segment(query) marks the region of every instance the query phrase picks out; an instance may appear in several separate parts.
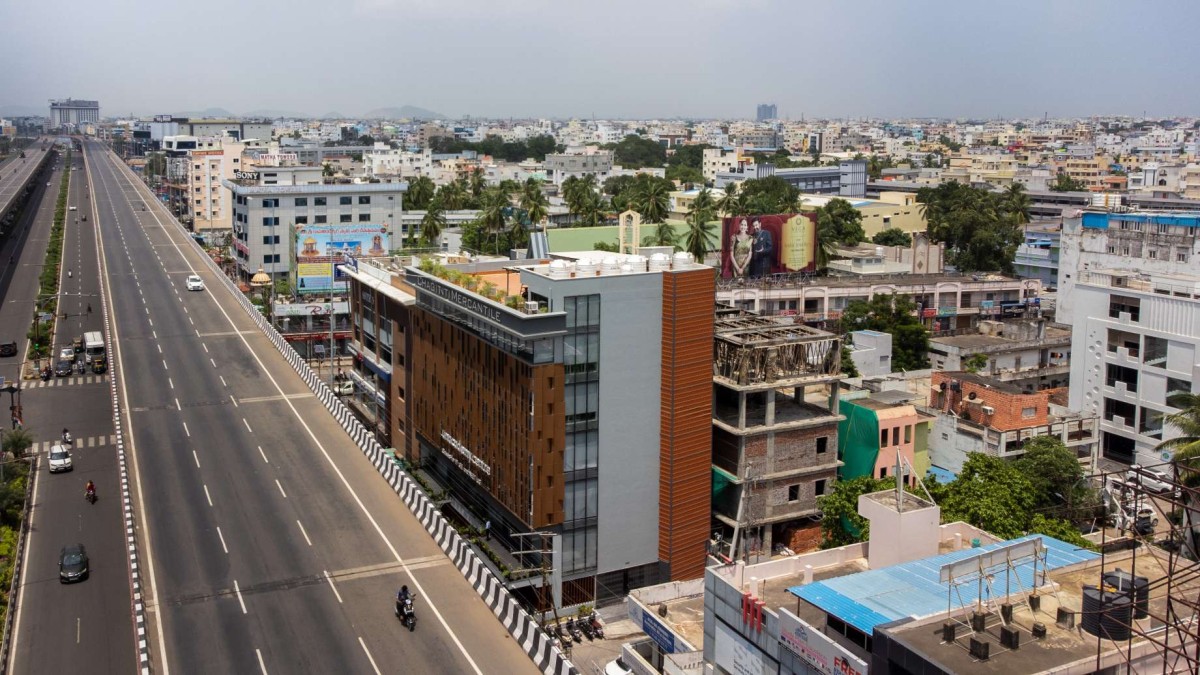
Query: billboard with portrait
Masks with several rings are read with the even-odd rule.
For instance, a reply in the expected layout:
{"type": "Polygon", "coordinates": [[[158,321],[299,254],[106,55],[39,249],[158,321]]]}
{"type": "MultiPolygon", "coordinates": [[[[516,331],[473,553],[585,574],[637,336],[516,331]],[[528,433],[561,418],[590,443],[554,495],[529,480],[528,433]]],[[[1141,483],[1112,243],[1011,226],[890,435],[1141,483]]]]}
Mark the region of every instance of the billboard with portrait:
{"type": "Polygon", "coordinates": [[[346,290],[346,278],[335,269],[348,257],[385,256],[391,247],[390,229],[385,225],[367,223],[333,224],[306,225],[295,229],[296,273],[296,286],[299,293],[328,293],[332,285],[335,290],[346,290]]]}
{"type": "Polygon", "coordinates": [[[728,217],[723,219],[721,252],[722,276],[726,278],[759,278],[773,274],[806,271],[812,271],[815,266],[816,227],[814,214],[789,214],[728,217]]]}

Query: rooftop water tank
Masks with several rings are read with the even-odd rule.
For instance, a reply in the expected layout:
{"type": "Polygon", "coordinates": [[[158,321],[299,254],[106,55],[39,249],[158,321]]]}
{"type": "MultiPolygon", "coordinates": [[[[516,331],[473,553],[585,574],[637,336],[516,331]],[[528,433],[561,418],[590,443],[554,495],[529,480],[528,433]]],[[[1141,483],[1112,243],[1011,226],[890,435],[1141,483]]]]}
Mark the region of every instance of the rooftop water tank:
{"type": "Polygon", "coordinates": [[[634,269],[631,264],[625,263],[620,266],[620,272],[623,274],[633,273],[634,269]]]}
{"type": "Polygon", "coordinates": [[[581,277],[590,276],[595,276],[597,268],[596,262],[589,258],[582,258],[577,261],[576,270],[577,276],[581,277]]]}
{"type": "Polygon", "coordinates": [[[690,252],[683,251],[674,253],[672,260],[673,266],[677,269],[684,269],[690,266],[693,262],[693,257],[690,252]]]}
{"type": "Polygon", "coordinates": [[[1082,609],[1081,626],[1083,630],[1093,635],[1115,641],[1125,641],[1131,636],[1132,611],[1132,603],[1127,596],[1117,593],[1105,591],[1095,586],[1085,585],[1082,589],[1082,609]]]}
{"type": "Polygon", "coordinates": [[[1140,619],[1148,617],[1149,587],[1149,578],[1139,576],[1135,577],[1119,568],[1103,575],[1102,579],[1104,584],[1113,588],[1119,593],[1129,597],[1132,588],[1134,618],[1140,619]]]}
{"type": "Polygon", "coordinates": [[[559,259],[557,260],[553,260],[549,265],[549,276],[556,279],[567,278],[570,274],[570,267],[567,261],[559,259]]]}
{"type": "Polygon", "coordinates": [[[647,257],[640,255],[631,255],[626,260],[626,264],[632,267],[633,271],[640,272],[645,272],[647,269],[647,257]]]}
{"type": "Polygon", "coordinates": [[[670,260],[669,256],[663,253],[655,253],[649,258],[648,269],[652,272],[660,272],[668,270],[670,267],[670,260]]]}
{"type": "Polygon", "coordinates": [[[613,256],[607,256],[602,259],[600,268],[602,274],[615,274],[619,272],[620,264],[617,258],[613,256]]]}

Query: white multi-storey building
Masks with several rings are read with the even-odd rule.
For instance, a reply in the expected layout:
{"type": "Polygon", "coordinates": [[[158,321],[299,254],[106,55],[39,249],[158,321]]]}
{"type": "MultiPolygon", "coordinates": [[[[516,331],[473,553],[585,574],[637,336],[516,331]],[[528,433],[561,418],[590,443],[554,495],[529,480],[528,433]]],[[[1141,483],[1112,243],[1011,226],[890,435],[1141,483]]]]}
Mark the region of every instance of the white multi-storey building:
{"type": "Polygon", "coordinates": [[[1163,415],[1176,411],[1167,402],[1174,393],[1197,391],[1194,383],[1200,380],[1200,278],[1194,262],[1199,254],[1197,235],[1200,225],[1200,213],[1087,211],[1065,219],[1061,240],[1057,321],[1072,325],[1070,408],[1100,416],[1101,453],[1108,458],[1129,463],[1155,464],[1170,460],[1171,454],[1157,449],[1159,443],[1179,433],[1163,421],[1163,415]]]}

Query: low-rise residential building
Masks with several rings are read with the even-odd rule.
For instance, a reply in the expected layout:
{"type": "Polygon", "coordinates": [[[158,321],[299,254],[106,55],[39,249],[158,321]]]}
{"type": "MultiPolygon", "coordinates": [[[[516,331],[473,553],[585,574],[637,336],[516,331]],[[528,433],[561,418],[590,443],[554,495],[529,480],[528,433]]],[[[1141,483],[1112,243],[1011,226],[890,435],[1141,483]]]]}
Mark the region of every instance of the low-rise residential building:
{"type": "Polygon", "coordinates": [[[776,544],[791,547],[797,531],[816,529],[817,498],[831,491],[838,470],[838,391],[840,380],[840,341],[837,336],[776,317],[760,317],[728,310],[715,321],[712,464],[714,477],[713,526],[730,545],[729,558],[771,552],[776,544]]]}
{"type": "Polygon", "coordinates": [[[609,151],[598,150],[589,146],[587,150],[579,152],[547,154],[543,164],[547,177],[554,185],[559,186],[569,177],[581,178],[589,174],[594,175],[599,183],[603,183],[610,175],[613,170],[613,153],[609,151]]]}
{"type": "Polygon", "coordinates": [[[1012,384],[1027,392],[1066,387],[1070,380],[1071,339],[1071,326],[1049,323],[1043,318],[1002,321],[981,320],[974,329],[930,338],[929,357],[933,369],[951,371],[968,370],[1012,384]]]}
{"type": "Polygon", "coordinates": [[[976,452],[1012,460],[1024,454],[1024,443],[1030,439],[1045,435],[1058,437],[1088,470],[1095,470],[1098,454],[1098,420],[1096,415],[1072,412],[1067,407],[1066,393],[1063,389],[1028,392],[999,380],[967,372],[933,371],[929,407],[921,410],[936,417],[932,424],[929,443],[931,465],[955,473],[959,472],[969,453],[976,452]]]}
{"type": "Polygon", "coordinates": [[[851,359],[860,377],[871,377],[888,375],[892,370],[892,334],[871,330],[859,330],[848,333],[849,343],[843,345],[843,350],[850,350],[851,359]]]}
{"type": "Polygon", "coordinates": [[[942,245],[931,243],[927,234],[923,232],[912,233],[913,241],[910,246],[883,246],[864,242],[852,247],[837,247],[834,252],[834,258],[829,261],[827,271],[832,276],[866,277],[911,274],[941,274],[944,269],[942,245]]]}
{"type": "Polygon", "coordinates": [[[875,392],[860,390],[843,393],[840,405],[843,419],[838,426],[838,458],[842,464],[838,474],[838,480],[851,480],[861,477],[886,478],[900,473],[905,484],[915,488],[915,480],[923,477],[931,466],[928,449],[929,427],[933,417],[917,410],[906,393],[894,390],[875,392]]]}
{"type": "Polygon", "coordinates": [[[808,323],[839,319],[847,306],[855,300],[868,300],[879,294],[908,296],[917,303],[923,323],[935,331],[969,329],[980,319],[1023,316],[1037,307],[1042,286],[1037,279],[1018,279],[997,274],[968,275],[956,274],[913,274],[876,278],[829,277],[816,279],[790,278],[718,280],[716,301],[757,313],[790,315],[808,323]]]}
{"type": "MultiPolygon", "coordinates": [[[[926,232],[927,225],[922,208],[917,202],[914,194],[899,192],[883,192],[878,199],[854,198],[846,200],[862,215],[861,224],[868,241],[884,229],[899,229],[910,234],[926,232]]],[[[838,197],[815,194],[801,194],[801,209],[805,211],[814,210],[825,206],[833,199],[838,197]]]]}
{"type": "Polygon", "coordinates": [[[1051,289],[1057,287],[1060,250],[1060,240],[1061,220],[1051,222],[1031,223],[1024,228],[1024,240],[1017,250],[1014,262],[1014,270],[1017,275],[1028,278],[1035,278],[1041,281],[1044,287],[1051,289]]]}
{"type": "Polygon", "coordinates": [[[175,212],[197,233],[228,231],[232,224],[232,197],[230,191],[222,186],[222,181],[232,179],[242,170],[243,153],[247,145],[230,137],[200,137],[179,135],[165,137],[161,144],[167,160],[167,166],[165,186],[170,204],[175,212]]]}
{"type": "Polygon", "coordinates": [[[864,197],[866,192],[867,173],[865,160],[842,160],[837,165],[829,166],[789,168],[778,168],[769,162],[756,164],[739,162],[737,166],[727,171],[717,171],[714,176],[714,184],[717,189],[722,189],[729,183],[740,183],[744,180],[777,177],[799,189],[803,193],[840,196],[848,198],[853,197],[864,197]]]}

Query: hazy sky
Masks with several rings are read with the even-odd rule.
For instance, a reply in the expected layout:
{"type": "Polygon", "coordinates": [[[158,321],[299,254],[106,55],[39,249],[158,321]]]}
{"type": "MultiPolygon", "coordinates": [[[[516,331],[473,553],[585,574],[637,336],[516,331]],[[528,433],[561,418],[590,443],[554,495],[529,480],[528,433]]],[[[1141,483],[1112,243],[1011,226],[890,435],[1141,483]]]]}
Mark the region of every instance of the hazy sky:
{"type": "Polygon", "coordinates": [[[0,4],[0,105],[45,105],[49,97],[99,99],[104,115],[162,113],[220,106],[236,113],[259,109],[282,109],[314,114],[336,111],[351,115],[384,106],[415,105],[456,116],[752,117],[756,102],[777,102],[780,116],[1066,116],[1106,114],[1199,115],[1200,0],[604,0],[210,0],[3,0],[0,4]]]}

